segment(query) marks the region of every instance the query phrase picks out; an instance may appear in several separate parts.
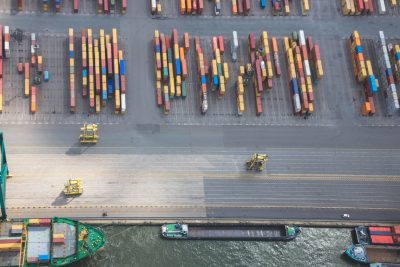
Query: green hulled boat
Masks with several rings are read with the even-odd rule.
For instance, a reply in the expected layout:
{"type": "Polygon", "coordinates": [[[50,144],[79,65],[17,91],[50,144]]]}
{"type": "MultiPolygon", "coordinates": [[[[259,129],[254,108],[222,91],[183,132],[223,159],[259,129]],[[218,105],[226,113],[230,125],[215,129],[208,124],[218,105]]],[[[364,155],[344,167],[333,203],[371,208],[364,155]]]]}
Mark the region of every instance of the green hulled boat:
{"type": "Polygon", "coordinates": [[[17,222],[3,222],[0,226],[0,266],[24,266],[28,267],[39,266],[64,266],[81,260],[93,255],[103,248],[105,241],[103,233],[99,230],[88,225],[73,220],[62,218],[54,218],[52,219],[27,219],[17,222]]]}

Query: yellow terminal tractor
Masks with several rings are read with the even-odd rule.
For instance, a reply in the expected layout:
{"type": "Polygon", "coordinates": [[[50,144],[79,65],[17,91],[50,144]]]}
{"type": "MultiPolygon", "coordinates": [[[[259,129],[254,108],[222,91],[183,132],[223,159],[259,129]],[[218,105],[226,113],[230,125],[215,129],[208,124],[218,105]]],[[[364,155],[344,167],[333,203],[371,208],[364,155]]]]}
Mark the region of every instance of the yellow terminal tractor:
{"type": "Polygon", "coordinates": [[[268,161],[268,155],[266,154],[262,154],[254,153],[250,160],[246,162],[247,171],[248,170],[252,170],[263,171],[267,161],[268,161]]]}
{"type": "Polygon", "coordinates": [[[79,139],[81,144],[96,144],[98,140],[97,129],[97,125],[95,124],[84,124],[84,126],[80,128],[80,134],[79,139]]]}
{"type": "Polygon", "coordinates": [[[78,178],[76,179],[69,179],[68,183],[64,185],[64,195],[69,196],[77,196],[82,194],[83,192],[83,188],[81,182],[82,181],[78,178]]]}

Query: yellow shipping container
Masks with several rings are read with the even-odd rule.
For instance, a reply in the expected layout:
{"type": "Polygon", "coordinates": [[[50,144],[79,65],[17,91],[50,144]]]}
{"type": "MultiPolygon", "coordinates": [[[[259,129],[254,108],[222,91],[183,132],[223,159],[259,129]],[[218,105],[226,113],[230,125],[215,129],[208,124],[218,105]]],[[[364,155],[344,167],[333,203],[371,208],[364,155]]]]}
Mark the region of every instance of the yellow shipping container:
{"type": "Polygon", "coordinates": [[[272,65],[271,61],[267,61],[267,65],[268,75],[267,74],[268,78],[273,78],[273,74],[272,65]]]}
{"type": "Polygon", "coordinates": [[[215,59],[213,59],[212,62],[212,72],[213,76],[219,75],[218,74],[217,63],[215,59]]]}
{"type": "Polygon", "coordinates": [[[156,79],[157,81],[161,81],[162,77],[162,73],[161,70],[156,70],[156,79]]]}
{"type": "Polygon", "coordinates": [[[25,79],[24,88],[24,96],[27,97],[30,95],[30,83],[29,79],[25,79]]]}
{"type": "Polygon", "coordinates": [[[219,98],[223,97],[225,94],[225,84],[223,83],[222,82],[219,86],[219,98]]]}
{"type": "Polygon", "coordinates": [[[69,62],[69,66],[72,67],[74,67],[74,59],[72,58],[70,58],[69,62]]]}
{"type": "Polygon", "coordinates": [[[16,251],[14,252],[20,251],[21,247],[21,243],[1,243],[0,246],[0,252],[1,252],[16,251]]]}
{"type": "Polygon", "coordinates": [[[160,3],[158,3],[157,6],[156,11],[157,15],[161,15],[162,11],[162,7],[160,3]]]}
{"type": "Polygon", "coordinates": [[[302,13],[303,15],[307,15],[310,9],[309,2],[308,0],[302,0],[302,13]]]}
{"type": "Polygon", "coordinates": [[[290,67],[290,77],[291,79],[296,78],[296,73],[295,68],[293,64],[291,64],[290,67]]]}
{"type": "Polygon", "coordinates": [[[186,0],[180,0],[180,14],[183,15],[185,14],[186,10],[186,0]]]}
{"type": "Polygon", "coordinates": [[[239,114],[244,112],[245,110],[244,100],[244,96],[243,95],[239,95],[237,96],[237,100],[238,112],[239,114]]]}
{"type": "Polygon", "coordinates": [[[114,59],[114,74],[119,74],[119,63],[118,59],[114,59]]]}
{"type": "Polygon", "coordinates": [[[264,82],[267,77],[267,69],[265,68],[261,68],[262,75],[262,79],[264,82]]]}
{"type": "Polygon", "coordinates": [[[314,107],[313,103],[309,103],[308,106],[308,113],[310,114],[314,112],[314,107]]]}
{"type": "Polygon", "coordinates": [[[121,101],[120,96],[120,90],[115,90],[115,111],[114,109],[115,114],[119,114],[120,112],[121,104],[120,106],[121,101]]]}
{"type": "Polygon", "coordinates": [[[163,90],[164,95],[166,95],[170,92],[169,91],[168,85],[164,85],[163,90]]]}
{"type": "MultiPolygon", "coordinates": [[[[178,75],[176,77],[176,86],[180,86],[181,84],[181,77],[182,76],[178,75]]],[[[177,96],[179,96],[180,96],[180,94],[178,95],[178,94],[177,92],[177,96]]]]}
{"type": "Polygon", "coordinates": [[[69,28],[69,36],[73,36],[74,32],[73,28],[69,28]]]}
{"type": "Polygon", "coordinates": [[[290,47],[289,40],[289,38],[288,37],[284,37],[284,49],[286,53],[290,47]]]}
{"type": "Polygon", "coordinates": [[[118,38],[117,29],[113,28],[112,31],[112,40],[113,44],[118,44],[118,38]]]}
{"type": "Polygon", "coordinates": [[[225,79],[225,81],[228,81],[229,77],[229,67],[227,62],[224,62],[223,65],[223,72],[225,79]]]}
{"type": "Polygon", "coordinates": [[[181,85],[176,85],[176,97],[180,97],[181,95],[181,85]]]}
{"type": "MultiPolygon", "coordinates": [[[[170,90],[169,93],[169,95],[172,99],[175,95],[175,86],[174,79],[172,75],[170,75],[170,82],[169,86],[170,90]]],[[[169,73],[172,74],[173,72],[173,64],[171,63],[168,64],[169,69],[169,73]]]]}
{"type": "Polygon", "coordinates": [[[367,74],[368,76],[373,75],[372,65],[370,60],[367,60],[366,63],[367,74]]]}
{"type": "Polygon", "coordinates": [[[245,67],[244,66],[240,66],[239,69],[239,75],[243,76],[245,73],[245,67]]]}
{"type": "Polygon", "coordinates": [[[29,225],[39,225],[40,223],[39,219],[29,219],[28,222],[29,225]]]}
{"type": "Polygon", "coordinates": [[[321,60],[318,60],[316,66],[316,71],[318,79],[322,78],[322,77],[324,74],[322,66],[322,64],[321,60]]]}

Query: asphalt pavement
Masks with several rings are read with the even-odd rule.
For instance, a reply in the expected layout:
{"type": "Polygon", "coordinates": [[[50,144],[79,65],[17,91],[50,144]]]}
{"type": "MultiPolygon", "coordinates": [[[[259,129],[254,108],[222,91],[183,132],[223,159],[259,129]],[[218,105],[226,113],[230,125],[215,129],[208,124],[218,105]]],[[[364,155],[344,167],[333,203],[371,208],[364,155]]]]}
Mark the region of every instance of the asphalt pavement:
{"type": "Polygon", "coordinates": [[[399,221],[399,202],[400,170],[398,166],[400,151],[398,118],[378,117],[373,127],[364,125],[351,98],[357,87],[349,73],[344,46],[338,48],[339,53],[334,56],[336,44],[340,46],[353,30],[357,30],[365,37],[374,38],[382,28],[386,36],[398,37],[398,16],[369,16],[350,18],[340,16],[334,0],[326,1],[312,1],[310,17],[251,17],[247,18],[172,16],[157,20],[149,15],[147,1],[136,1],[125,16],[55,14],[0,14],[0,23],[27,30],[54,33],[66,33],[68,27],[80,28],[90,26],[109,30],[115,26],[122,37],[128,73],[127,114],[114,125],[100,124],[100,141],[96,147],[81,147],[78,142],[79,125],[30,120],[2,121],[0,116],[0,129],[5,135],[9,166],[15,177],[7,181],[7,194],[8,210],[11,217],[44,216],[98,217],[104,210],[117,217],[177,217],[296,219],[339,219],[341,213],[351,213],[356,220],[399,221]],[[324,105],[331,115],[323,115],[330,120],[329,126],[205,125],[170,123],[155,105],[153,58],[151,50],[151,39],[155,28],[169,33],[175,26],[181,34],[186,30],[192,35],[210,37],[216,34],[230,36],[233,29],[245,37],[250,31],[259,32],[267,29],[269,34],[282,37],[302,28],[321,43],[322,53],[332,58],[323,58],[327,71],[320,90],[325,90],[324,105]],[[243,162],[255,151],[270,153],[270,161],[265,174],[246,173],[243,169],[243,162]],[[81,197],[68,200],[61,195],[63,183],[70,177],[80,177],[84,180],[85,192],[81,197]]]}

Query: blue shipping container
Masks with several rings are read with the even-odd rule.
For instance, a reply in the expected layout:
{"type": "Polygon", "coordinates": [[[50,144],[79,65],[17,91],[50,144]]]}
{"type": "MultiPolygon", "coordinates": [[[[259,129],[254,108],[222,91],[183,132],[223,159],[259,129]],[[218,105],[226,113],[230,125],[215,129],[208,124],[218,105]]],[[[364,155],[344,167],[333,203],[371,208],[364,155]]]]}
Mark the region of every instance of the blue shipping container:
{"type": "Polygon", "coordinates": [[[87,78],[87,70],[85,69],[83,70],[82,71],[82,76],[87,78]]]}
{"type": "Polygon", "coordinates": [[[120,73],[121,75],[125,75],[124,60],[120,60],[120,73]]]}
{"type": "Polygon", "coordinates": [[[113,94],[113,88],[112,79],[108,79],[107,84],[107,90],[108,94],[113,94]]]}
{"type": "Polygon", "coordinates": [[[101,71],[102,69],[102,74],[107,74],[107,72],[106,67],[102,67],[101,71]]]}
{"type": "Polygon", "coordinates": [[[291,80],[292,92],[294,94],[299,94],[299,91],[297,82],[297,78],[295,78],[291,80]]]}
{"type": "Polygon", "coordinates": [[[180,61],[181,60],[177,59],[175,61],[175,71],[176,73],[174,74],[178,75],[181,75],[181,66],[180,61]]]}
{"type": "Polygon", "coordinates": [[[400,52],[395,54],[395,59],[396,61],[400,61],[400,52]]]}
{"type": "Polygon", "coordinates": [[[375,77],[374,75],[370,75],[372,76],[368,76],[368,82],[371,93],[374,94],[377,92],[377,87],[375,77]]]}
{"type": "Polygon", "coordinates": [[[44,81],[47,82],[49,81],[49,73],[46,69],[46,71],[44,71],[44,81]]]}
{"type": "Polygon", "coordinates": [[[201,84],[206,84],[206,79],[205,75],[203,76],[201,76],[201,84]]]}
{"type": "Polygon", "coordinates": [[[356,54],[362,53],[363,52],[362,47],[363,46],[356,46],[355,49],[356,54]]]}
{"type": "Polygon", "coordinates": [[[161,51],[160,45],[156,45],[155,47],[155,51],[156,53],[160,53],[161,51]]]}
{"type": "Polygon", "coordinates": [[[260,0],[260,7],[261,9],[265,9],[266,4],[266,0],[260,0]]]}
{"type": "Polygon", "coordinates": [[[214,87],[218,86],[219,82],[218,76],[213,76],[213,86],[216,86],[214,87]]]}
{"type": "Polygon", "coordinates": [[[103,91],[102,92],[102,101],[105,102],[106,102],[107,98],[107,92],[103,91]]]}
{"type": "Polygon", "coordinates": [[[389,77],[389,76],[393,76],[393,73],[391,68],[387,68],[385,72],[386,72],[386,76],[389,77]]]}
{"type": "Polygon", "coordinates": [[[69,57],[72,58],[74,58],[74,51],[70,51],[69,57]]]}

